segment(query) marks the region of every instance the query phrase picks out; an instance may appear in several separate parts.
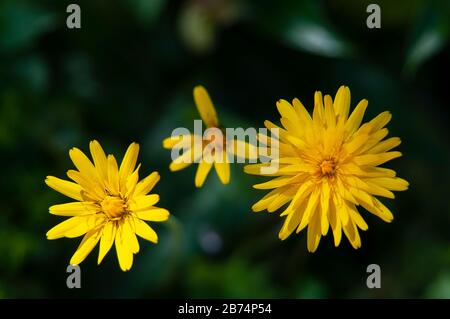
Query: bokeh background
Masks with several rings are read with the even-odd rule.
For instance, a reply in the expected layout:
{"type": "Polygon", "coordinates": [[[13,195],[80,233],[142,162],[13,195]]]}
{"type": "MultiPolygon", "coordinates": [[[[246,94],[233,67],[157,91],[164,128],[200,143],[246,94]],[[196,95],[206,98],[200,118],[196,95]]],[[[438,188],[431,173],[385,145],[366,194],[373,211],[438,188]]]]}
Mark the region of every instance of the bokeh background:
{"type": "Polygon", "coordinates": [[[382,29],[368,29],[366,7],[371,1],[346,0],[320,1],[203,0],[177,1],[160,0],[78,1],[82,14],[82,28],[69,30],[66,26],[66,7],[71,1],[1,0],[0,8],[0,298],[98,297],[373,298],[450,298],[449,121],[449,2],[417,0],[403,1],[376,1],[382,9],[382,29]],[[233,166],[231,185],[222,186],[213,172],[202,189],[194,188],[195,167],[176,173],[169,172],[170,152],[161,148],[161,141],[176,127],[191,127],[198,116],[192,98],[192,89],[197,83],[206,86],[215,102],[222,123],[229,127],[261,127],[265,119],[278,120],[275,102],[281,98],[290,99],[297,97],[311,110],[314,90],[320,90],[333,95],[341,84],[351,88],[353,107],[362,97],[370,100],[366,120],[385,110],[391,110],[390,136],[400,136],[403,142],[399,148],[405,156],[386,164],[411,183],[410,190],[398,194],[396,200],[384,200],[396,217],[389,225],[364,211],[370,229],[362,234],[362,248],[354,251],[344,238],[340,247],[334,248],[331,236],[323,238],[316,254],[307,253],[305,232],[280,242],[277,235],[283,221],[277,214],[251,213],[250,206],[265,193],[250,186],[265,179],[243,174],[242,165],[233,166]],[[67,153],[74,145],[87,152],[90,139],[99,140],[107,151],[121,158],[130,141],[141,143],[142,175],[158,169],[162,177],[155,191],[161,195],[160,206],[168,208],[173,216],[170,222],[154,225],[161,238],[158,246],[141,240],[141,250],[130,273],[121,272],[113,249],[99,268],[96,264],[97,248],[82,265],[82,289],[66,288],[66,267],[79,242],[78,238],[46,241],[45,232],[63,219],[48,213],[48,206],[70,200],[44,185],[46,174],[65,178],[65,172],[73,167],[67,153]],[[366,288],[366,266],[372,263],[380,264],[382,272],[382,289],[366,288]]]}

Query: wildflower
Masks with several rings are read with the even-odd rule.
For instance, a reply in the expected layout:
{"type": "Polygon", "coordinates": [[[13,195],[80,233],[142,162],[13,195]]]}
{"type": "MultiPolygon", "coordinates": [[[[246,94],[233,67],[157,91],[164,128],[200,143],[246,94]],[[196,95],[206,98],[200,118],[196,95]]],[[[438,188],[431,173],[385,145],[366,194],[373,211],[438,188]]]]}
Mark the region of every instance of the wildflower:
{"type": "Polygon", "coordinates": [[[114,156],[105,154],[100,144],[95,140],[90,142],[90,150],[94,163],[78,148],[71,148],[69,155],[78,170],[70,170],[66,173],[73,182],[49,176],[45,180],[47,185],[57,191],[77,201],[51,206],[49,210],[51,214],[70,217],[47,232],[47,239],[70,238],[84,236],[78,248],[70,260],[70,264],[80,264],[98,243],[100,247],[98,258],[99,265],[114,243],[120,267],[124,272],[131,269],[133,262],[133,255],[139,252],[139,244],[136,235],[156,244],[158,240],[157,234],[145,221],[159,222],[166,221],[169,216],[168,210],[153,206],[159,201],[159,194],[148,194],[160,179],[158,172],[153,172],[138,183],[140,163],[135,169],[140,146],[134,142],[130,145],[119,168],[114,156]]]}
{"type": "MultiPolygon", "coordinates": [[[[321,92],[316,92],[314,98],[314,107],[312,118],[298,99],[294,99],[292,104],[282,99],[277,104],[282,126],[279,130],[279,158],[274,158],[270,161],[278,161],[279,169],[275,174],[261,174],[261,168],[269,164],[258,164],[245,166],[245,171],[250,174],[271,176],[276,178],[264,183],[253,186],[257,189],[273,189],[251,208],[256,212],[265,210],[273,212],[287,205],[281,216],[286,217],[278,237],[284,241],[294,230],[298,233],[307,227],[307,249],[313,253],[318,247],[321,237],[327,235],[330,224],[333,233],[335,246],[339,245],[343,231],[355,250],[361,246],[361,242],[358,229],[367,230],[368,226],[358,211],[359,205],[386,222],[390,222],[394,219],[391,212],[376,196],[394,198],[392,191],[402,191],[408,188],[408,182],[396,176],[396,171],[378,166],[402,155],[399,151],[390,151],[401,143],[398,137],[385,138],[389,132],[385,125],[392,119],[390,112],[383,112],[369,122],[360,125],[369,101],[362,99],[349,117],[350,101],[350,89],[341,85],[334,100],[328,94],[323,98],[321,92]]],[[[279,127],[269,121],[265,121],[266,128],[279,127]]]]}
{"type": "Polygon", "coordinates": [[[180,135],[169,137],[163,140],[163,147],[177,151],[183,149],[184,152],[173,160],[169,167],[172,172],[181,170],[189,166],[193,163],[199,163],[195,178],[195,186],[199,188],[202,187],[213,165],[220,180],[224,185],[230,183],[230,164],[233,160],[235,155],[255,159],[258,155],[255,147],[241,140],[235,139],[229,139],[220,127],[220,125],[215,108],[207,91],[203,86],[196,86],[193,91],[194,99],[200,116],[207,128],[205,134],[199,133],[180,135]]]}

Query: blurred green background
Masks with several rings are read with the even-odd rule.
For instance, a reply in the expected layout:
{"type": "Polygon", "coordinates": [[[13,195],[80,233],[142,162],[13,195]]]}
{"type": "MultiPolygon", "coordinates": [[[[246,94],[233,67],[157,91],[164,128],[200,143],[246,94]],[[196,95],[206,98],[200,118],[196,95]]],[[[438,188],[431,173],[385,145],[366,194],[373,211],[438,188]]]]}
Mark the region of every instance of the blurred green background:
{"type": "Polygon", "coordinates": [[[66,6],[73,1],[39,1],[1,0],[0,5],[0,192],[0,297],[190,297],[359,298],[450,298],[449,119],[449,1],[376,1],[382,9],[382,29],[368,29],[366,7],[371,1],[345,0],[325,1],[266,1],[212,0],[170,1],[166,0],[80,1],[82,29],[66,28],[66,6]],[[231,185],[222,186],[213,172],[202,189],[194,188],[195,167],[176,173],[169,173],[170,152],[161,148],[161,140],[179,126],[191,127],[198,116],[192,98],[192,89],[197,83],[206,86],[214,101],[222,123],[229,127],[261,127],[264,119],[279,120],[275,102],[281,98],[290,99],[297,97],[311,110],[314,91],[319,90],[334,95],[340,85],[348,85],[352,93],[352,107],[362,98],[370,100],[366,120],[385,110],[391,110],[390,136],[400,136],[403,142],[399,148],[405,156],[386,164],[411,183],[410,190],[398,194],[396,200],[384,200],[396,217],[391,225],[363,211],[370,230],[362,233],[362,248],[354,251],[344,238],[340,247],[335,249],[330,234],[322,240],[317,253],[307,253],[305,231],[281,243],[277,235],[283,221],[277,214],[251,213],[250,206],[266,193],[250,187],[264,179],[243,174],[241,164],[233,167],[231,185]],[[113,249],[101,266],[96,266],[97,247],[82,265],[82,289],[67,289],[65,269],[80,239],[45,240],[45,232],[63,219],[48,213],[49,205],[71,201],[43,184],[46,174],[65,178],[65,172],[73,167],[67,152],[74,145],[87,152],[90,139],[101,141],[106,151],[120,158],[131,141],[141,143],[142,175],[158,169],[162,177],[154,192],[161,194],[160,206],[170,210],[174,218],[169,223],[153,224],[161,238],[158,246],[141,240],[141,249],[130,272],[121,272],[113,249]],[[382,289],[366,288],[366,266],[372,263],[380,264],[382,272],[382,289]]]}

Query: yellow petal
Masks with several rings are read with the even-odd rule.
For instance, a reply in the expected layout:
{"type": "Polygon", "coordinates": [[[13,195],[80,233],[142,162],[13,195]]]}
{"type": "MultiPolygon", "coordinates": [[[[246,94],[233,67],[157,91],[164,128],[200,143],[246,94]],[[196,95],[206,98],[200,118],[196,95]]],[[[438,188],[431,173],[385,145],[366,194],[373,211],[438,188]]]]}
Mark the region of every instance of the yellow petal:
{"type": "Polygon", "coordinates": [[[278,110],[282,117],[286,118],[295,123],[298,122],[298,117],[296,112],[292,106],[291,107],[290,103],[285,100],[281,99],[276,104],[278,110]]]}
{"type": "Polygon", "coordinates": [[[158,182],[160,180],[160,176],[158,172],[154,171],[156,172],[153,172],[148,176],[142,180],[137,184],[134,192],[134,196],[136,197],[148,194],[154,187],[158,182]]]}
{"type": "Polygon", "coordinates": [[[203,151],[201,150],[197,152],[194,148],[186,151],[180,156],[174,160],[173,160],[169,166],[170,171],[175,172],[183,169],[198,161],[202,156],[203,155],[203,151]]]}
{"type": "Polygon", "coordinates": [[[367,180],[366,183],[368,187],[367,193],[378,196],[380,196],[393,199],[395,196],[392,192],[385,188],[371,182],[367,180]]]}
{"type": "Polygon", "coordinates": [[[47,239],[51,240],[54,239],[63,238],[61,237],[73,238],[81,236],[93,229],[96,228],[104,222],[104,216],[100,214],[95,215],[79,216],[73,217],[57,225],[47,232],[47,239]]]}
{"type": "Polygon", "coordinates": [[[299,127],[299,122],[298,120],[295,122],[292,120],[285,117],[282,117],[280,120],[281,123],[286,130],[295,137],[303,137],[304,133],[304,128],[300,126],[299,127]]]}
{"type": "Polygon", "coordinates": [[[350,220],[350,222],[346,225],[343,228],[345,234],[354,249],[357,249],[361,247],[361,242],[358,230],[356,226],[352,220],[350,220]]]}
{"type": "Polygon", "coordinates": [[[318,210],[317,214],[320,214],[320,223],[319,228],[320,226],[321,235],[326,236],[328,232],[329,228],[329,224],[328,217],[327,218],[328,213],[325,211],[323,211],[321,206],[318,206],[317,209],[318,210]]]}
{"type": "Polygon", "coordinates": [[[305,182],[301,184],[301,185],[298,189],[293,199],[288,207],[280,216],[284,216],[288,214],[292,211],[294,210],[298,210],[298,208],[305,200],[305,202],[309,202],[309,198],[311,193],[314,191],[315,187],[315,183],[310,180],[309,180],[305,182]]]}
{"type": "Polygon", "coordinates": [[[356,235],[355,228],[353,223],[354,222],[350,220],[346,225],[343,225],[343,229],[344,233],[349,240],[353,247],[356,239],[356,235]]]}
{"type": "Polygon", "coordinates": [[[320,91],[316,91],[314,97],[314,101],[313,118],[313,122],[317,124],[322,124],[324,121],[324,111],[322,94],[320,91]]]}
{"type": "Polygon", "coordinates": [[[399,191],[403,191],[408,189],[409,183],[405,180],[401,178],[396,177],[390,178],[385,177],[387,178],[382,177],[384,178],[374,178],[368,179],[368,181],[390,190],[399,191]]]}
{"type": "Polygon", "coordinates": [[[284,221],[283,225],[278,236],[281,240],[284,240],[289,237],[298,226],[299,225],[303,215],[303,213],[306,207],[306,202],[305,201],[300,207],[299,209],[294,210],[289,213],[284,221]]]}
{"type": "Polygon", "coordinates": [[[280,176],[282,177],[277,177],[267,182],[262,183],[253,185],[253,188],[258,189],[272,189],[288,185],[289,184],[294,181],[294,177],[290,176],[280,176]]]}
{"type": "Polygon", "coordinates": [[[327,123],[327,128],[334,127],[336,126],[336,117],[333,106],[333,102],[331,96],[327,95],[325,95],[324,99],[325,105],[324,114],[326,125],[327,123]]]}
{"type": "Polygon", "coordinates": [[[357,175],[355,176],[366,177],[395,177],[397,173],[393,170],[379,167],[361,167],[352,163],[347,163],[340,166],[341,170],[346,174],[357,175]]]}
{"type": "Polygon", "coordinates": [[[128,240],[127,239],[124,235],[123,227],[122,226],[118,226],[117,233],[115,237],[115,246],[120,267],[122,271],[127,271],[131,269],[133,262],[133,256],[132,247],[128,244],[128,240]]]}
{"type": "Polygon", "coordinates": [[[267,207],[268,212],[274,212],[287,203],[292,200],[295,195],[297,191],[298,190],[288,187],[284,188],[280,188],[274,191],[277,191],[277,196],[270,202],[269,203],[267,207]]]}
{"type": "Polygon", "coordinates": [[[353,153],[365,145],[369,138],[369,135],[365,134],[360,134],[362,135],[354,135],[354,137],[348,142],[344,145],[344,149],[349,153],[353,153]]]}
{"type": "Polygon", "coordinates": [[[150,194],[152,195],[147,195],[134,198],[129,204],[129,209],[134,212],[141,210],[145,210],[150,208],[158,202],[160,198],[158,194],[150,194]]]}
{"type": "Polygon", "coordinates": [[[306,163],[298,163],[300,164],[295,164],[283,166],[279,168],[278,173],[278,175],[296,175],[303,172],[306,173],[314,173],[314,172],[317,168],[313,165],[306,163]]]}
{"type": "Polygon", "coordinates": [[[336,115],[338,116],[338,123],[339,125],[343,125],[347,119],[348,117],[350,106],[350,101],[351,97],[349,88],[345,86],[341,86],[338,90],[335,96],[334,103],[334,107],[336,111],[336,115]]]}
{"type": "Polygon", "coordinates": [[[367,224],[359,213],[357,209],[353,204],[349,203],[348,205],[347,203],[347,212],[349,213],[350,217],[356,224],[360,229],[364,230],[364,231],[368,229],[368,225],[367,224]]]}
{"type": "MultiPolygon", "coordinates": [[[[383,129],[377,131],[370,134],[369,138],[365,144],[360,150],[360,153],[366,153],[388,135],[389,132],[387,128],[383,128],[383,129]]],[[[354,134],[359,136],[358,132],[354,134]]],[[[361,134],[365,136],[365,133],[361,134]]]]}
{"type": "Polygon", "coordinates": [[[141,165],[139,164],[135,171],[130,175],[127,177],[126,182],[126,191],[125,196],[126,198],[130,198],[134,194],[135,188],[137,184],[139,178],[139,174],[138,173],[141,165]]]}
{"type": "Polygon", "coordinates": [[[366,109],[368,105],[368,101],[364,99],[358,103],[358,104],[350,116],[348,120],[345,124],[345,129],[347,132],[347,136],[349,136],[353,134],[359,127],[361,123],[366,109]]]}
{"type": "Polygon", "coordinates": [[[350,219],[348,212],[343,205],[338,205],[340,206],[336,206],[336,210],[338,218],[341,222],[341,224],[343,227],[347,225],[349,221],[349,217],[350,219]]]}
{"type": "Polygon", "coordinates": [[[302,158],[296,157],[288,157],[283,156],[277,161],[281,164],[290,164],[294,165],[299,164],[306,164],[302,158]]]}
{"type": "Polygon", "coordinates": [[[364,165],[377,166],[382,164],[386,162],[399,157],[403,155],[399,152],[397,151],[391,151],[393,152],[389,152],[377,154],[369,154],[361,155],[354,157],[354,162],[358,165],[364,165]]]}
{"type": "Polygon", "coordinates": [[[128,148],[121,163],[119,170],[119,177],[120,187],[125,186],[126,182],[128,176],[132,174],[135,169],[135,167],[137,160],[139,152],[139,144],[135,143],[132,143],[128,148]]]}
{"type": "MultiPolygon", "coordinates": [[[[301,143],[302,141],[291,134],[286,130],[278,126],[267,120],[263,123],[271,132],[271,136],[269,140],[264,140],[263,137],[264,135],[260,134],[259,137],[260,141],[264,144],[268,141],[272,141],[269,143],[273,149],[281,149],[284,145],[285,147],[284,151],[288,156],[289,150],[286,148],[290,147],[292,150],[292,155],[297,155],[294,150],[290,144],[293,143],[295,144],[296,142],[301,143]],[[280,147],[276,147],[274,141],[278,140],[276,139],[280,139],[277,141],[280,147]]],[[[264,149],[268,149],[264,147],[259,149],[259,155],[264,155],[268,153],[263,153],[264,149]]],[[[271,157],[274,155],[269,153],[271,157]]]]}
{"type": "Polygon", "coordinates": [[[322,210],[326,212],[328,212],[329,207],[330,195],[330,187],[328,183],[328,182],[323,181],[325,182],[322,182],[322,188],[320,200],[322,210]]]}
{"type": "Polygon", "coordinates": [[[66,231],[64,234],[64,237],[71,238],[75,238],[81,236],[95,228],[100,227],[104,224],[106,219],[104,215],[102,214],[96,214],[94,215],[89,215],[84,221],[80,223],[75,227],[66,231]]]}
{"type": "Polygon", "coordinates": [[[276,173],[266,174],[262,174],[263,171],[264,173],[264,168],[266,168],[270,167],[270,163],[264,163],[260,164],[252,164],[244,166],[244,171],[246,174],[257,175],[270,176],[274,176],[275,174],[276,173]]]}
{"type": "Polygon", "coordinates": [[[223,158],[221,162],[214,162],[214,166],[217,174],[222,184],[228,184],[230,180],[230,165],[228,161],[227,155],[224,151],[222,159],[223,158]]]}
{"type": "Polygon", "coordinates": [[[288,214],[280,231],[279,236],[280,240],[285,240],[286,238],[292,234],[292,233],[298,226],[301,221],[304,212],[306,208],[307,203],[306,201],[302,203],[298,209],[292,211],[288,214]]]}
{"type": "MultiPolygon", "coordinates": [[[[341,222],[342,227],[343,227],[347,224],[349,220],[349,216],[347,211],[344,206],[345,199],[339,196],[338,194],[334,193],[332,197],[332,205],[335,209],[335,212],[337,217],[341,222]]],[[[370,196],[365,193],[363,193],[367,196],[370,196]]],[[[358,191],[360,190],[355,189],[358,191]]]]}
{"type": "Polygon", "coordinates": [[[138,240],[135,233],[135,227],[134,218],[130,216],[123,221],[123,226],[122,224],[123,231],[122,235],[123,237],[127,242],[127,246],[129,246],[133,254],[135,254],[139,252],[140,248],[138,240]]]}
{"type": "Polygon", "coordinates": [[[330,199],[330,187],[328,183],[324,182],[322,184],[322,189],[320,201],[321,220],[321,227],[322,235],[326,235],[328,231],[329,224],[327,216],[328,216],[329,205],[330,199]]]}
{"type": "Polygon", "coordinates": [[[64,237],[65,232],[73,228],[78,226],[81,223],[86,221],[88,217],[89,216],[77,216],[68,219],[58,224],[48,231],[46,235],[48,240],[56,239],[64,237]]]}
{"type": "Polygon", "coordinates": [[[70,178],[83,188],[83,189],[89,197],[96,200],[97,201],[101,201],[106,195],[104,190],[98,182],[98,180],[88,179],[85,174],[84,176],[81,172],[74,170],[69,170],[66,175],[70,178]]]}
{"type": "Polygon", "coordinates": [[[108,188],[112,195],[118,195],[119,193],[119,175],[117,162],[114,156],[112,155],[108,155],[107,162],[108,160],[108,188]]]}
{"type": "Polygon", "coordinates": [[[216,112],[210,97],[206,89],[202,86],[196,86],[193,91],[194,99],[196,105],[199,113],[202,119],[207,126],[208,127],[218,127],[219,124],[216,112]]]}
{"type": "Polygon", "coordinates": [[[373,201],[374,197],[370,195],[366,192],[357,188],[352,187],[348,187],[348,189],[360,205],[361,204],[365,203],[368,205],[373,205],[373,201]]]}
{"type": "Polygon", "coordinates": [[[79,185],[69,181],[64,180],[51,176],[47,176],[45,182],[48,186],[62,194],[79,201],[83,201],[82,194],[82,187],[79,185]]]}
{"type": "Polygon", "coordinates": [[[98,242],[101,236],[101,228],[97,228],[97,229],[92,230],[85,235],[83,239],[70,261],[70,264],[75,265],[77,265],[81,263],[86,258],[96,245],[98,242]]]}
{"type": "Polygon", "coordinates": [[[373,132],[377,131],[384,127],[384,126],[388,124],[392,117],[392,115],[390,112],[386,111],[381,113],[373,119],[368,123],[371,127],[373,132]]]}
{"type": "Polygon", "coordinates": [[[321,216],[318,211],[312,216],[307,232],[307,248],[309,252],[314,252],[316,251],[320,241],[321,236],[320,227],[320,216],[321,216]]]}
{"type": "Polygon", "coordinates": [[[88,178],[98,180],[98,177],[97,172],[94,166],[87,156],[80,150],[77,148],[73,148],[69,151],[69,155],[74,164],[80,173],[81,173],[87,180],[88,178]]]}
{"type": "Polygon", "coordinates": [[[159,222],[165,221],[169,219],[170,214],[168,210],[161,208],[154,207],[147,210],[144,210],[136,212],[136,216],[140,219],[148,221],[159,222]]]}
{"type": "Polygon", "coordinates": [[[311,194],[310,198],[309,198],[307,207],[306,208],[301,222],[298,228],[297,229],[297,233],[301,231],[310,221],[310,219],[312,215],[315,211],[317,206],[320,193],[318,189],[316,188],[311,194]]]}
{"type": "Polygon", "coordinates": [[[192,147],[192,143],[194,142],[194,136],[192,135],[179,135],[177,136],[172,136],[164,139],[162,144],[165,149],[171,149],[175,147],[175,148],[179,149],[187,147],[192,147]]]}
{"type": "Polygon", "coordinates": [[[69,203],[62,204],[54,205],[49,208],[49,212],[52,214],[62,216],[78,216],[94,214],[100,211],[100,207],[96,204],[92,202],[73,202],[69,203]]]}
{"type": "Polygon", "coordinates": [[[358,204],[357,200],[354,197],[351,192],[344,184],[342,180],[345,177],[340,177],[336,178],[336,182],[335,195],[337,195],[333,197],[333,201],[337,199],[338,198],[349,201],[355,204],[358,204]]]}
{"type": "Polygon", "coordinates": [[[328,216],[329,216],[330,224],[331,225],[333,234],[335,247],[338,247],[340,243],[342,236],[342,231],[341,222],[337,215],[336,208],[333,202],[331,202],[331,203],[328,216]]]}
{"type": "Polygon", "coordinates": [[[148,224],[141,220],[136,218],[134,219],[135,225],[135,231],[137,235],[151,242],[156,243],[158,242],[158,237],[156,233],[148,224]]]}
{"type": "Polygon", "coordinates": [[[373,204],[369,204],[365,202],[361,201],[361,206],[371,213],[377,216],[383,220],[384,221],[390,223],[393,219],[394,217],[391,211],[377,199],[373,197],[373,204]]]}
{"type": "Polygon", "coordinates": [[[294,100],[293,98],[292,104],[298,116],[298,117],[306,127],[307,129],[312,119],[310,115],[299,99],[295,98],[294,100]]]}
{"type": "Polygon", "coordinates": [[[288,134],[282,134],[281,136],[283,140],[292,144],[293,144],[298,151],[304,150],[308,148],[308,144],[302,139],[303,133],[303,132],[297,123],[290,122],[288,119],[283,118],[281,121],[284,126],[288,129],[288,134]]]}
{"type": "Polygon", "coordinates": [[[368,152],[374,154],[379,153],[383,153],[389,151],[394,148],[401,144],[401,142],[400,138],[396,137],[393,137],[379,143],[369,150],[368,152]]]}
{"type": "Polygon", "coordinates": [[[212,163],[209,163],[205,161],[201,160],[197,169],[197,171],[195,177],[195,186],[199,188],[203,186],[205,180],[211,169],[213,165],[212,163]]]}
{"type": "Polygon", "coordinates": [[[368,194],[381,196],[389,198],[393,198],[395,197],[393,193],[384,188],[372,183],[371,184],[369,180],[364,181],[355,176],[348,176],[343,178],[346,184],[347,184],[364,191],[368,193],[368,194]]]}
{"type": "Polygon", "coordinates": [[[94,163],[96,169],[98,173],[102,180],[106,182],[107,180],[108,166],[107,159],[106,155],[98,141],[95,140],[90,142],[90,150],[94,163]]]}
{"type": "Polygon", "coordinates": [[[116,222],[111,221],[107,223],[106,223],[104,227],[103,226],[102,234],[100,242],[100,247],[99,252],[98,259],[97,263],[100,264],[113,245],[116,234],[116,222]]]}
{"type": "Polygon", "coordinates": [[[278,196],[279,190],[280,189],[276,189],[274,190],[273,190],[267,194],[261,199],[255,203],[252,207],[252,211],[255,212],[259,212],[263,210],[267,209],[268,205],[278,196]]]}

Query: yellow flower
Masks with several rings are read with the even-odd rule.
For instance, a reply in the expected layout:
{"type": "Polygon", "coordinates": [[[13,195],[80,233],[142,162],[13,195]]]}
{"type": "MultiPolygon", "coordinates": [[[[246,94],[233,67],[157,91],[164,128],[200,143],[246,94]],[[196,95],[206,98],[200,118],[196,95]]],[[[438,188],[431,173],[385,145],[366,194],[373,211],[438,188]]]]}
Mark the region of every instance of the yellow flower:
{"type": "Polygon", "coordinates": [[[90,142],[90,150],[93,160],[93,164],[84,153],[77,148],[72,148],[69,153],[71,159],[78,170],[69,170],[66,175],[75,182],[60,179],[49,175],[45,181],[48,186],[77,201],[64,204],[51,206],[49,210],[51,214],[70,217],[47,232],[47,239],[70,238],[84,236],[78,248],[70,260],[70,264],[78,264],[82,262],[100,240],[100,248],[98,258],[99,265],[114,243],[120,267],[124,271],[131,269],[133,261],[133,254],[139,253],[139,245],[136,235],[156,244],[159,236],[145,221],[160,222],[168,220],[169,212],[165,209],[153,206],[159,201],[159,195],[155,194],[147,195],[160,179],[158,172],[154,172],[138,183],[138,173],[140,165],[135,169],[140,146],[134,142],[130,145],[119,168],[114,156],[105,154],[100,144],[95,140],[90,142]]]}
{"type": "MultiPolygon", "coordinates": [[[[359,205],[388,223],[393,220],[393,214],[375,196],[394,198],[392,191],[402,191],[408,188],[408,182],[396,176],[396,172],[391,169],[376,167],[388,161],[401,156],[400,152],[391,150],[400,144],[400,138],[394,137],[383,140],[389,132],[385,126],[391,119],[390,112],[383,112],[369,122],[360,126],[368,103],[365,99],[361,100],[349,117],[350,99],[350,89],[341,85],[334,100],[327,94],[323,99],[321,92],[316,92],[314,97],[315,103],[312,118],[298,99],[293,100],[292,104],[282,99],[277,104],[283,128],[279,128],[279,159],[272,159],[271,162],[278,161],[279,167],[278,172],[267,175],[277,177],[262,184],[253,185],[257,189],[273,189],[251,208],[256,212],[265,210],[273,212],[290,203],[281,215],[286,217],[279,235],[281,240],[286,239],[295,229],[297,233],[307,227],[307,247],[310,252],[314,252],[318,247],[321,237],[326,235],[331,224],[335,246],[339,245],[343,231],[355,249],[361,247],[361,242],[358,229],[367,230],[368,226],[358,211],[359,205]]],[[[245,170],[248,174],[263,175],[259,169],[269,164],[246,165],[245,170]]],[[[278,128],[275,124],[265,121],[266,128],[278,128]]]]}
{"type": "Polygon", "coordinates": [[[172,172],[181,170],[189,166],[193,163],[199,163],[195,178],[195,186],[199,188],[202,187],[213,165],[220,180],[224,184],[230,183],[230,161],[236,154],[246,158],[256,158],[257,152],[255,147],[243,141],[235,139],[229,140],[221,128],[219,122],[215,108],[207,91],[203,86],[196,86],[193,91],[194,100],[201,118],[205,124],[207,129],[205,133],[209,130],[212,132],[211,136],[205,138],[200,131],[193,134],[188,134],[169,137],[163,140],[163,147],[167,149],[176,149],[184,148],[184,153],[173,160],[169,167],[172,172]]]}

